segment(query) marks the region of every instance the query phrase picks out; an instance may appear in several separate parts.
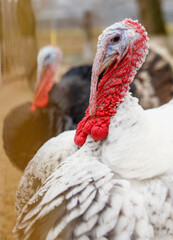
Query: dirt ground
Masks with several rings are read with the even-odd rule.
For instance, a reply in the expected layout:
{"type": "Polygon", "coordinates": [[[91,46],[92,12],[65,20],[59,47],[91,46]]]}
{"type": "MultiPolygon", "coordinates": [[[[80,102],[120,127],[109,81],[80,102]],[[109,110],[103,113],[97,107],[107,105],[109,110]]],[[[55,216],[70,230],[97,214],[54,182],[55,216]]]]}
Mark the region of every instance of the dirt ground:
{"type": "Polygon", "coordinates": [[[29,89],[26,81],[18,81],[0,86],[0,144],[0,200],[0,240],[10,240],[14,239],[12,232],[12,230],[15,224],[16,218],[16,214],[14,208],[16,190],[20,179],[22,175],[22,173],[14,167],[10,162],[5,154],[3,147],[2,138],[2,132],[3,122],[4,118],[9,111],[11,109],[15,106],[32,99],[32,94],[29,89]]]}

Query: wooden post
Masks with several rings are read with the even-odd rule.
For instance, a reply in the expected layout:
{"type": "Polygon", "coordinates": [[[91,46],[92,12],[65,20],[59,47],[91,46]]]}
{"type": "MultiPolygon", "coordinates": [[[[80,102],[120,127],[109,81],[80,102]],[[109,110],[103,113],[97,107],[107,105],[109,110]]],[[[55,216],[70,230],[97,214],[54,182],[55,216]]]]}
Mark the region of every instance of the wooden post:
{"type": "Polygon", "coordinates": [[[23,58],[26,71],[26,75],[28,79],[29,86],[33,89],[35,84],[36,79],[37,61],[37,51],[36,30],[36,23],[34,13],[32,7],[31,0],[18,0],[17,11],[17,17],[19,28],[21,35],[21,40],[22,44],[21,45],[23,52],[23,58]]]}
{"type": "Polygon", "coordinates": [[[2,0],[0,0],[0,85],[2,82],[2,0]]]}
{"type": "Polygon", "coordinates": [[[87,10],[84,14],[83,22],[82,26],[85,32],[85,42],[83,47],[83,51],[82,56],[83,54],[83,59],[85,62],[86,64],[86,62],[90,63],[93,58],[92,49],[92,23],[93,25],[92,21],[93,15],[92,17],[92,12],[88,11],[87,10]]]}
{"type": "Polygon", "coordinates": [[[166,35],[166,31],[165,28],[163,15],[161,9],[161,5],[160,0],[137,0],[139,6],[141,21],[149,34],[158,35],[166,35]]]}

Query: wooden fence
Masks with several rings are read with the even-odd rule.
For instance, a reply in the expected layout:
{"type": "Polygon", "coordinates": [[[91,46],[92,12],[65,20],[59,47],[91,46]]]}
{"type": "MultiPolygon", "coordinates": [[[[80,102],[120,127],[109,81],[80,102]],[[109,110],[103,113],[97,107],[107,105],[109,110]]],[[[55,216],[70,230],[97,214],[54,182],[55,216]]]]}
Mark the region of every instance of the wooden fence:
{"type": "MultiPolygon", "coordinates": [[[[23,51],[21,46],[22,42],[17,22],[17,5],[15,0],[0,0],[0,37],[0,75],[7,75],[13,73],[17,75],[23,74],[24,70],[23,51]]],[[[36,33],[37,43],[38,49],[46,45],[51,44],[58,45],[62,49],[63,55],[63,63],[67,64],[76,65],[85,62],[85,51],[90,50],[91,54],[95,52],[98,34],[101,32],[101,29],[92,29],[90,43],[87,43],[87,39],[86,34],[84,29],[80,28],[51,29],[37,28],[36,33]],[[90,49],[86,48],[90,45],[90,49]]],[[[89,60],[92,61],[92,55],[89,60]]],[[[26,53],[27,55],[27,48],[26,53]]]]}
{"type": "MultiPolygon", "coordinates": [[[[75,28],[77,29],[69,29],[37,29],[37,39],[38,49],[44,46],[49,44],[58,45],[61,49],[63,53],[63,63],[68,64],[76,65],[82,63],[86,61],[85,56],[85,51],[89,50],[84,48],[89,45],[86,41],[85,33],[83,29],[75,28]]],[[[23,59],[21,48],[21,40],[19,31],[16,27],[16,29],[8,29],[5,31],[4,38],[2,42],[2,48],[1,57],[3,65],[1,69],[3,68],[3,74],[7,74],[12,72],[18,74],[23,74],[24,70],[23,59]]],[[[96,49],[97,38],[102,29],[93,29],[92,34],[92,38],[90,43],[91,53],[93,53],[90,59],[92,62],[92,57],[96,49]]],[[[27,55],[27,48],[26,53],[27,55]]],[[[86,60],[89,61],[89,59],[86,60]]]]}

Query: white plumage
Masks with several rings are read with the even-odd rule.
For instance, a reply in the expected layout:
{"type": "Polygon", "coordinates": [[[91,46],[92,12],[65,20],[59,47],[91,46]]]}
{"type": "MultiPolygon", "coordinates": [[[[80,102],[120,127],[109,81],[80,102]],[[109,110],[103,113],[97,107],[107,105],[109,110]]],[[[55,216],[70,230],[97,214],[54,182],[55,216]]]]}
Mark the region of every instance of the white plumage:
{"type": "Polygon", "coordinates": [[[172,122],[173,116],[173,101],[170,101],[169,103],[157,108],[148,110],[144,110],[138,104],[136,99],[127,94],[123,101],[119,106],[115,117],[112,117],[109,129],[109,133],[107,139],[103,145],[103,162],[110,166],[113,170],[124,178],[132,179],[133,178],[142,180],[150,178],[170,172],[173,166],[173,150],[172,146],[173,140],[173,126],[172,122]],[[107,140],[109,144],[106,143],[107,140]]]}
{"type": "Polygon", "coordinates": [[[19,215],[17,223],[14,229],[17,239],[27,240],[28,239],[53,240],[57,239],[68,240],[173,240],[173,124],[173,101],[159,108],[145,111],[138,105],[138,100],[127,93],[121,100],[115,115],[111,117],[108,136],[104,140],[96,141],[89,135],[84,145],[80,148],[74,144],[75,131],[65,132],[45,143],[28,165],[20,183],[17,195],[16,208],[19,215]]]}
{"type": "MultiPolygon", "coordinates": [[[[157,159],[153,158],[149,160],[153,154],[154,149],[148,150],[147,138],[149,139],[148,133],[152,125],[152,121],[146,124],[142,119],[142,114],[147,113],[146,117],[150,116],[149,112],[157,112],[159,118],[163,119],[162,109],[168,112],[172,104],[170,103],[162,107],[152,110],[142,110],[135,99],[127,95],[124,100],[118,108],[117,115],[111,119],[109,135],[103,142],[96,142],[89,136],[84,146],[77,151],[78,147],[73,143],[74,131],[66,132],[48,141],[38,152],[34,158],[29,164],[21,181],[18,192],[16,205],[18,210],[19,216],[17,231],[20,235],[19,239],[34,239],[35,235],[34,231],[45,239],[55,239],[61,232],[63,239],[86,239],[83,237],[89,233],[92,237],[87,239],[100,239],[106,235],[105,239],[124,239],[155,239],[157,232],[161,235],[159,239],[164,239],[173,233],[173,211],[172,207],[173,201],[173,167],[171,167],[171,156],[168,161],[164,156],[166,149],[159,148],[160,143],[155,153],[158,155],[158,165],[157,159]],[[128,138],[122,145],[121,141],[124,141],[124,133],[121,138],[122,130],[128,138]],[[141,140],[140,131],[144,132],[145,139],[141,140]],[[134,141],[140,145],[134,148],[134,141]],[[124,106],[126,106],[126,115],[124,115],[124,106]],[[76,220],[74,228],[73,218],[76,220]],[[124,146],[125,150],[120,146],[124,146]],[[58,165],[60,161],[62,164],[58,165]]],[[[157,134],[153,140],[160,142],[157,134]]],[[[169,155],[172,150],[170,145],[169,155]]],[[[162,127],[161,131],[165,131],[162,127]]]]}

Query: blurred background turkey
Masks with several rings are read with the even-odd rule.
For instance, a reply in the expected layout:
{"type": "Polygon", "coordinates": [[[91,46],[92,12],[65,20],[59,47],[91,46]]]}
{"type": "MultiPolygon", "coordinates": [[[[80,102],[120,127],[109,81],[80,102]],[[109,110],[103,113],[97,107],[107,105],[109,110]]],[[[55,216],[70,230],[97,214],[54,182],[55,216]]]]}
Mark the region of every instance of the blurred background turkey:
{"type": "MultiPolygon", "coordinates": [[[[145,109],[156,107],[165,103],[172,97],[173,41],[173,4],[172,0],[111,0],[107,1],[101,0],[89,0],[81,3],[81,0],[0,0],[0,102],[1,106],[0,117],[0,132],[2,136],[2,132],[4,121],[8,114],[26,103],[33,101],[37,76],[37,57],[39,49],[50,44],[57,46],[63,51],[63,59],[57,75],[56,82],[63,80],[63,75],[67,77],[69,81],[74,83],[72,77],[65,75],[71,68],[87,65],[91,66],[96,49],[97,37],[106,26],[126,18],[139,19],[145,27],[149,35],[150,52],[144,65],[137,75],[131,90],[135,96],[139,98],[140,103],[145,109]]],[[[1,185],[0,196],[0,210],[1,216],[0,239],[14,239],[13,235],[11,231],[15,223],[16,219],[14,208],[15,194],[19,180],[22,174],[9,160],[4,151],[2,137],[0,146],[1,156],[0,160],[1,170],[0,181],[1,185]]],[[[73,95],[66,81],[62,81],[69,90],[62,100],[65,101],[71,96],[77,97],[77,92],[73,95]]],[[[9,129],[15,121],[21,122],[21,110],[15,119],[7,121],[9,129]]],[[[30,104],[22,110],[27,114],[30,109],[30,104]]],[[[46,130],[46,138],[43,138],[41,144],[50,136],[46,130]]],[[[77,113],[75,121],[79,121],[81,116],[77,113]]],[[[45,125],[46,129],[50,127],[49,121],[45,125]]],[[[64,120],[64,110],[60,109],[64,120]]],[[[32,131],[28,128],[28,134],[32,135],[32,131]]],[[[58,124],[60,131],[65,129],[58,124]]],[[[25,134],[26,143],[29,135],[25,134]]],[[[19,135],[19,140],[22,145],[22,139],[19,135]]],[[[23,147],[27,145],[23,141],[23,147]]],[[[10,129],[7,134],[11,135],[10,129]]],[[[36,149],[40,147],[35,145],[36,149]]],[[[15,134],[19,133],[18,129],[15,134]]],[[[32,140],[30,145],[33,146],[32,140]]]]}
{"type": "Polygon", "coordinates": [[[89,65],[84,65],[72,68],[63,75],[59,83],[55,83],[56,74],[57,74],[62,57],[61,50],[57,47],[49,45],[40,49],[37,59],[37,77],[35,95],[33,101],[22,104],[12,109],[5,118],[3,126],[3,145],[6,153],[12,163],[17,167],[22,170],[26,167],[28,163],[33,157],[41,146],[49,139],[56,136],[64,131],[76,129],[78,123],[84,117],[89,101],[89,97],[91,78],[91,73],[92,67],[89,65]]]}

